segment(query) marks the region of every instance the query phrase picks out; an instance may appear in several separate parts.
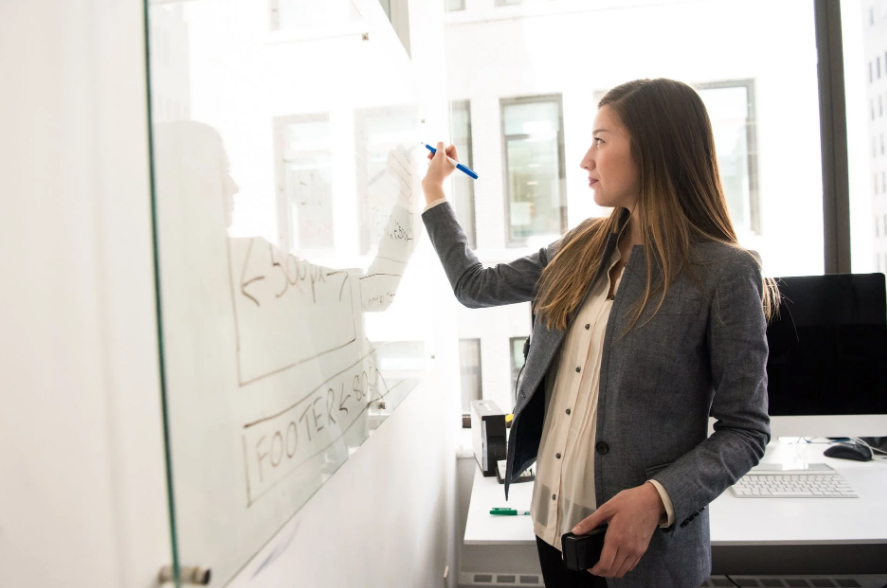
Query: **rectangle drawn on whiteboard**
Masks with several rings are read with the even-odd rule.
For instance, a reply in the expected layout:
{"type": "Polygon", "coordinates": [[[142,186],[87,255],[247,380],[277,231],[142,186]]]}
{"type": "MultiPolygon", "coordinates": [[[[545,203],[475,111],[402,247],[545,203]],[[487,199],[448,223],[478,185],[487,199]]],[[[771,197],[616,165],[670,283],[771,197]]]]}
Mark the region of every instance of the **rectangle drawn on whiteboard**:
{"type": "MultiPolygon", "coordinates": [[[[331,377],[298,402],[274,415],[244,425],[242,438],[244,451],[248,504],[249,506],[289,475],[335,445],[350,446],[358,444],[368,436],[368,430],[378,425],[368,421],[368,410],[385,406],[385,398],[406,381],[387,382],[378,367],[373,353],[354,363],[331,377]]],[[[309,484],[311,473],[301,475],[297,485],[309,484]]]]}
{"type": "Polygon", "coordinates": [[[356,330],[353,320],[342,320],[343,316],[354,317],[351,283],[352,272],[316,266],[291,254],[285,254],[261,237],[247,239],[229,239],[229,261],[237,334],[238,385],[243,386],[342,348],[356,341],[356,330]]]}

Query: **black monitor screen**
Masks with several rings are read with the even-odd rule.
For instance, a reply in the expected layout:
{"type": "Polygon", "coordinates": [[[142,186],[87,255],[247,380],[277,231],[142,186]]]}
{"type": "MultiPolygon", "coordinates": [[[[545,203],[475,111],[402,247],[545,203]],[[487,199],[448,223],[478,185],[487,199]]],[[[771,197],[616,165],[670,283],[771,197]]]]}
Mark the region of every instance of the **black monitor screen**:
{"type": "Polygon", "coordinates": [[[887,414],[887,306],[885,302],[885,276],[881,274],[859,274],[792,277],[778,280],[782,299],[779,318],[773,320],[766,331],[770,350],[767,369],[769,380],[769,413],[774,416],[887,414]]]}

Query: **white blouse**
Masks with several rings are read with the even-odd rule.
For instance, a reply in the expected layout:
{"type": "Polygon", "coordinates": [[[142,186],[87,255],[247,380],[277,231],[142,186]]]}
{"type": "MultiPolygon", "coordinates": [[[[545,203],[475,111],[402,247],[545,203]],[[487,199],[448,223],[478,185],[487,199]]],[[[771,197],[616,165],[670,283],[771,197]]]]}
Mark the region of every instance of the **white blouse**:
{"type": "MultiPolygon", "coordinates": [[[[535,485],[530,509],[536,535],[557,549],[561,550],[561,536],[596,510],[594,458],[601,361],[605,334],[613,300],[607,297],[611,286],[610,271],[606,271],[606,279],[600,280],[581,307],[568,331],[558,356],[553,360],[546,378],[546,413],[537,460],[535,485]]],[[[671,526],[674,519],[672,503],[663,487],[657,481],[650,481],[659,492],[667,512],[660,522],[661,527],[671,526]]],[[[609,270],[622,258],[617,248],[609,262],[609,270]]],[[[614,296],[621,280],[621,272],[613,287],[614,296]]]]}

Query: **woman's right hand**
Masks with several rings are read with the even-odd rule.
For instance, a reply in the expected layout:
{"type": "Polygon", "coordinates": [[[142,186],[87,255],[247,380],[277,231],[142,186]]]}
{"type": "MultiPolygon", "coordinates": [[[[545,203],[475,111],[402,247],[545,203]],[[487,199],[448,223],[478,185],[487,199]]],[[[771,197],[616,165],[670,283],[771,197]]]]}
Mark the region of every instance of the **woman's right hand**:
{"type": "Polygon", "coordinates": [[[444,180],[452,174],[456,167],[447,159],[447,155],[458,162],[458,157],[456,148],[453,144],[446,148],[442,142],[438,142],[436,147],[437,151],[435,154],[428,152],[428,158],[430,161],[426,175],[422,181],[422,186],[425,196],[427,204],[444,197],[443,186],[444,180]]]}

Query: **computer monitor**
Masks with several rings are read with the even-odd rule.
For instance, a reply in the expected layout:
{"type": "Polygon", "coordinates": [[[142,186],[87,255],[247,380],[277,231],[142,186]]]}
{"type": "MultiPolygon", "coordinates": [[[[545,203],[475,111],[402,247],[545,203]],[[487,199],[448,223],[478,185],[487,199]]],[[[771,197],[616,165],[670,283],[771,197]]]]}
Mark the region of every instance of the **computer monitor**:
{"type": "Polygon", "coordinates": [[[885,299],[885,275],[879,274],[864,274],[788,277],[778,280],[782,299],[779,316],[768,325],[767,336],[770,352],[767,368],[768,376],[769,408],[773,436],[887,436],[887,303],[885,299]]]}

